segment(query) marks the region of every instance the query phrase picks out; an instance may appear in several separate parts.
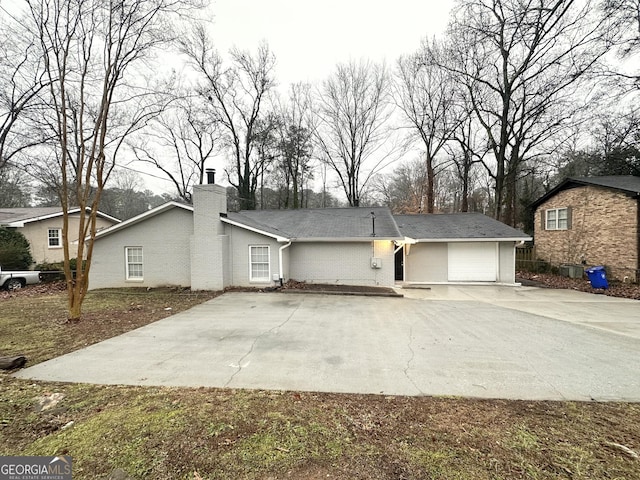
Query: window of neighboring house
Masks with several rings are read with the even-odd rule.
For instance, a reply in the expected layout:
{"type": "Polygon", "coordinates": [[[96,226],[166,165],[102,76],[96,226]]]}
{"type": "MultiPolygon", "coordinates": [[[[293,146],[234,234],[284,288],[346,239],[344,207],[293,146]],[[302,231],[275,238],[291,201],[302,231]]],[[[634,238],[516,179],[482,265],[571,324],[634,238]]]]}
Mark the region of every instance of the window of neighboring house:
{"type": "Polygon", "coordinates": [[[250,281],[270,281],[270,246],[250,246],[250,281]]]}
{"type": "Polygon", "coordinates": [[[546,230],[567,230],[569,225],[569,215],[568,208],[558,208],[556,209],[546,210],[546,230]]]}
{"type": "Polygon", "coordinates": [[[48,229],[48,246],[51,248],[57,248],[61,247],[61,229],[55,228],[52,228],[48,229]]]}
{"type": "Polygon", "coordinates": [[[143,251],[142,247],[125,247],[126,263],[126,280],[143,280],[143,251]]]}

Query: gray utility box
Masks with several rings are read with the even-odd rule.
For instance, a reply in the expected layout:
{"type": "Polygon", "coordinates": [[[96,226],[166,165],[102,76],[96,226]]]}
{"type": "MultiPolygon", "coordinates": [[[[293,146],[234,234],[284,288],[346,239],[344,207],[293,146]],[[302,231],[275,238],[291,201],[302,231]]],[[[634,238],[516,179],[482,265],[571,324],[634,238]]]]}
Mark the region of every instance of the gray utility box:
{"type": "Polygon", "coordinates": [[[581,265],[561,265],[559,268],[559,274],[566,277],[575,278],[583,278],[584,274],[584,267],[581,265]]]}

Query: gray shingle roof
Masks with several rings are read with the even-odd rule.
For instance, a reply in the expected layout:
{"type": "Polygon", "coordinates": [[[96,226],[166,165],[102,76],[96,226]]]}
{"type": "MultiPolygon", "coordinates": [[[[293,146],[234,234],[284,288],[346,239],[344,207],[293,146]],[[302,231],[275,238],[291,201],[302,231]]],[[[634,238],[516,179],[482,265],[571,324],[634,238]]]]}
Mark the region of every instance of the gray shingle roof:
{"type": "Polygon", "coordinates": [[[529,240],[529,236],[520,231],[494,219],[480,213],[457,213],[453,214],[393,215],[403,236],[418,240],[471,239],[510,239],[529,240]]]}
{"type": "Polygon", "coordinates": [[[36,207],[32,208],[0,208],[0,225],[23,221],[45,216],[61,213],[61,207],[36,207]]]}
{"type": "MultiPolygon", "coordinates": [[[[62,216],[62,207],[24,207],[22,208],[0,208],[0,226],[5,225],[12,225],[31,222],[40,220],[44,218],[49,218],[58,216],[62,216]]],[[[99,211],[97,213],[98,217],[104,218],[118,223],[120,220],[99,211]]],[[[79,211],[79,207],[71,207],[70,212],[74,212],[79,211]]]]}
{"type": "Polygon", "coordinates": [[[605,176],[583,177],[573,177],[567,178],[544,195],[530,205],[535,208],[560,191],[580,186],[590,185],[617,190],[634,197],[640,197],[640,177],[628,175],[621,175],[617,176],[605,176]]]}
{"type": "Polygon", "coordinates": [[[618,176],[607,176],[585,177],[575,177],[568,179],[577,183],[595,185],[624,191],[628,193],[639,194],[640,192],[640,177],[628,175],[620,175],[618,176]]]}
{"type": "Polygon", "coordinates": [[[375,213],[375,238],[398,239],[402,238],[389,209],[380,207],[368,208],[338,208],[287,210],[266,210],[244,211],[228,214],[227,219],[257,230],[281,237],[300,240],[323,239],[332,239],[336,240],[345,239],[372,239],[373,227],[371,212],[375,213]]]}

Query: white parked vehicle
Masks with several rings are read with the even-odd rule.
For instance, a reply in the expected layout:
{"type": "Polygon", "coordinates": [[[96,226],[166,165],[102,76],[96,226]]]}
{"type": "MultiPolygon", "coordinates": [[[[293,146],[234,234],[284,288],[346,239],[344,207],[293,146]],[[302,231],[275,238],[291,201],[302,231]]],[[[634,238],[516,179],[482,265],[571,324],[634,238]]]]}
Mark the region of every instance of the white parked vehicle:
{"type": "Polygon", "coordinates": [[[40,271],[3,271],[0,266],[0,286],[5,289],[10,290],[14,290],[19,289],[27,285],[40,283],[40,271]]]}

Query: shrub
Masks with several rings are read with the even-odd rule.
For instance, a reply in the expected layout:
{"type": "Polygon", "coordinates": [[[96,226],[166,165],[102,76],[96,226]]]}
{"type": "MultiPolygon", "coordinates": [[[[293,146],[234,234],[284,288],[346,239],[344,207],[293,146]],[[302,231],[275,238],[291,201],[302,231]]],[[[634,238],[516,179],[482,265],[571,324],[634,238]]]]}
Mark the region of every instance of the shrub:
{"type": "Polygon", "coordinates": [[[36,264],[34,269],[36,270],[43,271],[62,271],[63,269],[63,262],[57,262],[53,263],[49,262],[44,262],[42,263],[36,264]]]}
{"type": "MultiPolygon", "coordinates": [[[[46,262],[40,263],[35,266],[35,270],[46,271],[64,271],[64,262],[60,262],[46,262]]],[[[77,267],[77,258],[73,258],[69,260],[71,270],[75,271],[77,267]]],[[[84,260],[82,264],[84,268],[86,265],[86,260],[84,260]]]]}
{"type": "Polygon", "coordinates": [[[14,229],[0,227],[0,266],[5,270],[24,270],[29,269],[33,262],[29,243],[22,233],[14,229]]]}
{"type": "MultiPolygon", "coordinates": [[[[43,262],[35,266],[35,270],[38,270],[42,272],[53,272],[51,273],[45,273],[42,277],[42,281],[47,282],[56,281],[65,279],[64,270],[64,262],[57,262],[53,263],[49,262],[43,262]]],[[[77,265],[77,258],[73,258],[69,261],[73,276],[75,279],[75,273],[77,265]]],[[[86,259],[82,263],[83,267],[87,266],[86,265],[86,259]]]]}

